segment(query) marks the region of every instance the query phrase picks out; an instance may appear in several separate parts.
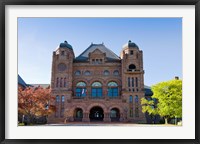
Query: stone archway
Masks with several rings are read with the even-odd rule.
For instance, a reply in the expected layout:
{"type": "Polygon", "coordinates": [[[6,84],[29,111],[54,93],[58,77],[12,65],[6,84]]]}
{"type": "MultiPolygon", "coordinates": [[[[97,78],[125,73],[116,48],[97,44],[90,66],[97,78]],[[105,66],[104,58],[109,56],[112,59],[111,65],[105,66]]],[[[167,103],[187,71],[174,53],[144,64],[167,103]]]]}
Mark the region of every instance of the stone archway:
{"type": "Polygon", "coordinates": [[[103,121],[101,118],[101,121],[108,122],[110,121],[108,108],[103,104],[101,103],[94,103],[90,104],[87,108],[88,118],[89,122],[91,117],[90,113],[93,113],[92,109],[94,108],[94,111],[98,111],[100,112],[101,115],[102,113],[103,121]],[[95,109],[96,107],[96,110],[95,109]]]}
{"type": "Polygon", "coordinates": [[[76,108],[74,111],[74,121],[82,121],[83,115],[83,110],[80,108],[76,108]]]}
{"type": "Polygon", "coordinates": [[[93,106],[95,107],[91,108],[89,116],[91,122],[103,121],[104,117],[104,112],[102,108],[98,106],[93,106]]]}
{"type": "Polygon", "coordinates": [[[115,122],[120,121],[120,112],[118,108],[112,108],[110,111],[110,116],[111,122],[115,122]]]}
{"type": "Polygon", "coordinates": [[[126,112],[125,114],[124,111],[123,107],[115,104],[113,106],[112,104],[109,108],[109,115],[112,122],[116,121],[120,121],[120,122],[124,121],[125,118],[124,117],[126,116],[126,112]]]}

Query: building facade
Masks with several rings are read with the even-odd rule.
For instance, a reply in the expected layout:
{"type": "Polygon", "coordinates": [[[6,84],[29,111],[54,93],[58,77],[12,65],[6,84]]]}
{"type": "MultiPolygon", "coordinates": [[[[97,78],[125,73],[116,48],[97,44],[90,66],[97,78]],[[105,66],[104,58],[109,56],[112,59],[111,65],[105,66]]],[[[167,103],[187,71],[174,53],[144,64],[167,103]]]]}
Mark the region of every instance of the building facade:
{"type": "Polygon", "coordinates": [[[122,47],[122,50],[119,57],[103,44],[92,44],[76,58],[72,46],[66,41],[60,44],[58,48],[53,53],[51,83],[52,94],[55,98],[56,111],[48,117],[48,123],[61,123],[69,121],[74,121],[91,122],[95,121],[110,122],[116,122],[114,121],[123,122],[146,123],[146,118],[144,113],[142,113],[141,98],[145,97],[144,77],[143,60],[143,53],[136,44],[130,41],[122,47]]]}

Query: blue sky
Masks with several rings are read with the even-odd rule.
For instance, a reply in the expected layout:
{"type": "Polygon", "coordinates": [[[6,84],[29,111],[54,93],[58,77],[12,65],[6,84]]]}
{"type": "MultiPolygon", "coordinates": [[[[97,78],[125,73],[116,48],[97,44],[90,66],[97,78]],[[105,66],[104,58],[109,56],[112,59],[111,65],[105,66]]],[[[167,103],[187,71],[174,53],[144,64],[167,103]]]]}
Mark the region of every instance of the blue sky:
{"type": "Polygon", "coordinates": [[[18,18],[18,72],[27,84],[50,84],[51,76],[52,53],[62,41],[63,43],[66,39],[72,46],[76,57],[83,52],[92,42],[98,44],[103,42],[106,47],[110,49],[119,56],[122,49],[122,46],[130,40],[136,43],[143,52],[143,60],[145,73],[144,78],[145,85],[151,86],[159,82],[172,79],[176,76],[178,76],[182,79],[182,18],[18,18]]]}

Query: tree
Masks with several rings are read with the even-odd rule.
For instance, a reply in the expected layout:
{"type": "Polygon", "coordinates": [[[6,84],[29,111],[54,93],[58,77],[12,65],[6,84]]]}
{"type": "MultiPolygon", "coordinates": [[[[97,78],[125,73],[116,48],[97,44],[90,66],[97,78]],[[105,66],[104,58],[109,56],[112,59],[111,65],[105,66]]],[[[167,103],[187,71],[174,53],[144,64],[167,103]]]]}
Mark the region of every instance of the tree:
{"type": "Polygon", "coordinates": [[[153,86],[152,87],[153,94],[152,99],[155,99],[149,101],[144,98],[141,100],[142,106],[142,110],[144,113],[147,112],[150,114],[156,115],[157,114],[164,118],[165,120],[165,124],[167,124],[169,118],[181,118],[182,116],[182,80],[178,80],[174,79],[176,80],[172,80],[164,82],[159,83],[153,86]]]}
{"type": "Polygon", "coordinates": [[[52,101],[55,99],[51,96],[51,92],[50,87],[46,88],[45,89],[39,86],[35,88],[31,87],[27,87],[24,89],[23,90],[20,86],[18,89],[18,113],[24,115],[29,119],[30,123],[34,123],[34,118],[38,117],[47,116],[50,114],[54,111],[55,111],[55,106],[53,105],[51,105],[51,101],[52,101]]]}

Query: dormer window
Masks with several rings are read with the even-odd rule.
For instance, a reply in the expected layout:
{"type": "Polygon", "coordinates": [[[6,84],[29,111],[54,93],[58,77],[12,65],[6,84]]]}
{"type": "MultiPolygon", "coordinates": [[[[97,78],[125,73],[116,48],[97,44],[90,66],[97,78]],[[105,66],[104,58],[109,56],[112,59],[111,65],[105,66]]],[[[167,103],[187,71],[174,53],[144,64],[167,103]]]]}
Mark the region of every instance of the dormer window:
{"type": "Polygon", "coordinates": [[[100,64],[104,61],[101,59],[92,59],[92,63],[95,64],[100,64]]]}

